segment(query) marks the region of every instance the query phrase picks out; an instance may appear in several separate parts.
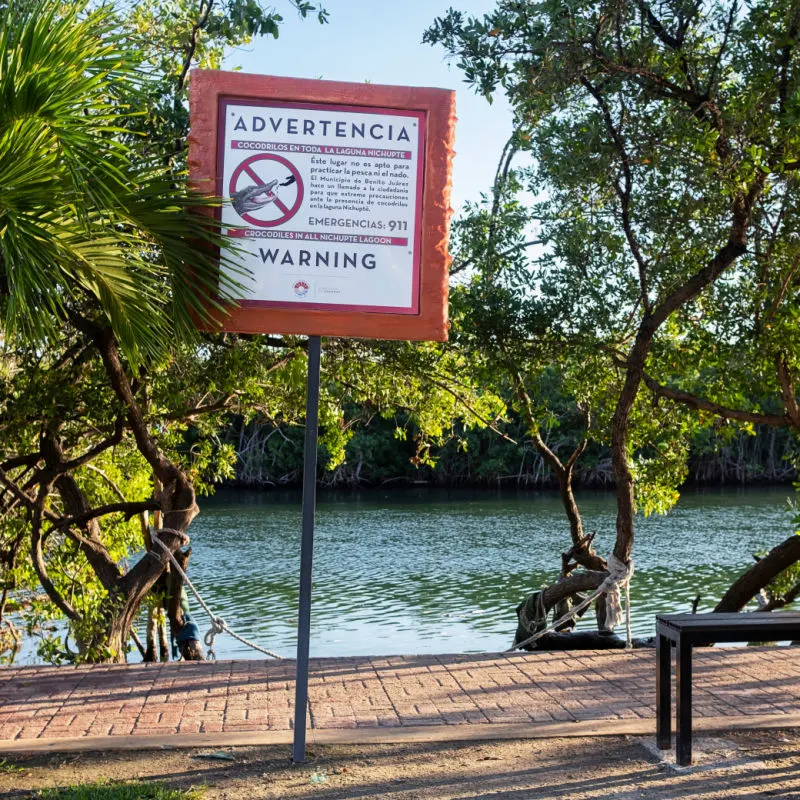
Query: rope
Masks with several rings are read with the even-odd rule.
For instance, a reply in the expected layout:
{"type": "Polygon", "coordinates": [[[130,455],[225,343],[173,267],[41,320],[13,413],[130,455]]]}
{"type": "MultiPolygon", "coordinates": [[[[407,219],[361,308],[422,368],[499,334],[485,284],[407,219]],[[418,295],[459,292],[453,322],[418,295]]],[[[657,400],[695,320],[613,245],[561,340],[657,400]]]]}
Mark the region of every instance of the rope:
{"type": "MultiPolygon", "coordinates": [[[[633,648],[631,629],[630,595],[630,577],[625,582],[625,595],[626,617],[626,642],[625,649],[629,650],[633,648]]],[[[633,571],[633,565],[631,561],[631,576],[633,571]]]]}
{"type": "Polygon", "coordinates": [[[164,551],[175,568],[194,595],[210,619],[212,627],[206,633],[203,640],[208,649],[208,659],[217,660],[213,647],[215,637],[221,633],[227,633],[245,645],[270,657],[281,660],[281,656],[258,645],[248,640],[231,630],[223,618],[214,614],[195,588],[191,581],[170,550],[157,536],[152,536],[152,541],[157,543],[164,551]]]}
{"type": "Polygon", "coordinates": [[[546,627],[548,613],[544,603],[542,591],[533,592],[534,602],[533,618],[528,614],[528,600],[522,603],[519,612],[519,622],[526,631],[535,630],[546,627]]]}
{"type": "Polygon", "coordinates": [[[632,559],[627,566],[611,553],[607,560],[608,575],[595,592],[578,604],[569,612],[557,620],[549,627],[535,633],[521,642],[513,645],[504,652],[512,652],[533,643],[545,635],[554,631],[587,607],[598,597],[602,594],[607,594],[606,626],[614,629],[620,620],[621,614],[619,586],[624,584],[626,591],[626,649],[632,649],[632,643],[630,621],[629,583],[634,571],[634,565],[632,559]]]}

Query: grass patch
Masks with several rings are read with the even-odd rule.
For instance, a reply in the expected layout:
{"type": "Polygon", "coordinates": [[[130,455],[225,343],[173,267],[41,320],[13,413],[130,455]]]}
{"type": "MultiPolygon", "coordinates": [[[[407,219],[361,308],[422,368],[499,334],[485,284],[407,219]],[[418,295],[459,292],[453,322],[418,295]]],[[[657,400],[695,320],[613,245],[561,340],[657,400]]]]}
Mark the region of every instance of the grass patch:
{"type": "Polygon", "coordinates": [[[47,789],[42,791],[38,796],[43,800],[200,800],[201,794],[197,789],[191,789],[187,791],[171,789],[159,784],[128,783],[124,784],[96,783],[65,788],[47,789]]]}
{"type": "Polygon", "coordinates": [[[14,764],[10,762],[3,758],[0,762],[0,774],[12,774],[24,772],[24,768],[14,764]]]}

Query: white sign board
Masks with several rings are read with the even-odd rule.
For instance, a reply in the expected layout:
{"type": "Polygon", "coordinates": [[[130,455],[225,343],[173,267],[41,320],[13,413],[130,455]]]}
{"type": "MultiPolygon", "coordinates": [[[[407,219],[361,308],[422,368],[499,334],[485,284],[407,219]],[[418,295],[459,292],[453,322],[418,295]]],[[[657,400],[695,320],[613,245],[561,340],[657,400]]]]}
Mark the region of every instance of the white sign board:
{"type": "Polygon", "coordinates": [[[217,165],[227,203],[222,210],[222,225],[240,253],[227,249],[226,257],[244,264],[250,276],[245,283],[244,304],[414,314],[419,312],[420,262],[420,236],[423,182],[424,112],[357,106],[243,100],[220,98],[217,165]]]}

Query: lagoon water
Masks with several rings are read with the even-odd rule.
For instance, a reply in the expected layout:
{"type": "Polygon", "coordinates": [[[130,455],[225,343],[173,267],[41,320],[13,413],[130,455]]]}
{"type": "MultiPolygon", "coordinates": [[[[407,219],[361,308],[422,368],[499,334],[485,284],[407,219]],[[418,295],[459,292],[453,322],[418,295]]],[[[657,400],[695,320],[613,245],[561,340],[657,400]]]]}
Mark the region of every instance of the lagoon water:
{"type": "MultiPolygon", "coordinates": [[[[531,591],[557,578],[561,552],[569,547],[568,528],[559,499],[553,493],[421,490],[321,495],[318,500],[312,617],[311,656],[365,655],[497,651],[509,646],[516,626],[515,606],[531,591]]],[[[701,594],[700,610],[710,610],[735,577],[752,563],[752,554],[771,548],[795,530],[787,509],[791,488],[688,491],[669,515],[638,519],[634,556],[636,571],[631,587],[633,631],[637,635],[653,635],[655,613],[688,611],[695,594],[701,594]]],[[[200,500],[202,512],[191,527],[193,551],[189,574],[212,608],[238,633],[286,656],[294,657],[300,537],[300,494],[231,492],[200,500]]],[[[578,496],[587,531],[597,530],[596,549],[604,555],[613,547],[615,532],[614,494],[589,493],[578,496]]],[[[216,644],[217,658],[257,658],[261,655],[222,634],[216,644]]],[[[192,607],[203,631],[207,623],[192,597],[192,607]]],[[[580,627],[592,627],[593,617],[580,627]]]]}

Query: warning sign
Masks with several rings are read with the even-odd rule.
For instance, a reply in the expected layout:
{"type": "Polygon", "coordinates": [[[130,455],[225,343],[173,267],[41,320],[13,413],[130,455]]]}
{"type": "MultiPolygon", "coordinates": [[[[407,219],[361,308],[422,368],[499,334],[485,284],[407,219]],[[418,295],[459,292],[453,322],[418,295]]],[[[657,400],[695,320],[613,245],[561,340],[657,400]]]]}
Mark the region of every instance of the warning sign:
{"type": "Polygon", "coordinates": [[[253,333],[298,334],[408,340],[446,340],[449,275],[448,237],[455,116],[455,92],[441,89],[301,79],[210,70],[194,70],[190,82],[189,172],[195,190],[222,200],[220,205],[197,212],[216,216],[224,234],[220,251],[220,271],[231,270],[242,291],[236,298],[209,298],[207,318],[198,321],[209,329],[253,333]]]}
{"type": "Polygon", "coordinates": [[[269,304],[414,314],[419,310],[420,226],[423,178],[421,153],[425,136],[424,113],[369,107],[258,102],[221,98],[219,114],[223,186],[227,187],[230,204],[221,212],[226,233],[236,241],[241,260],[251,276],[246,300],[269,304]]]}

